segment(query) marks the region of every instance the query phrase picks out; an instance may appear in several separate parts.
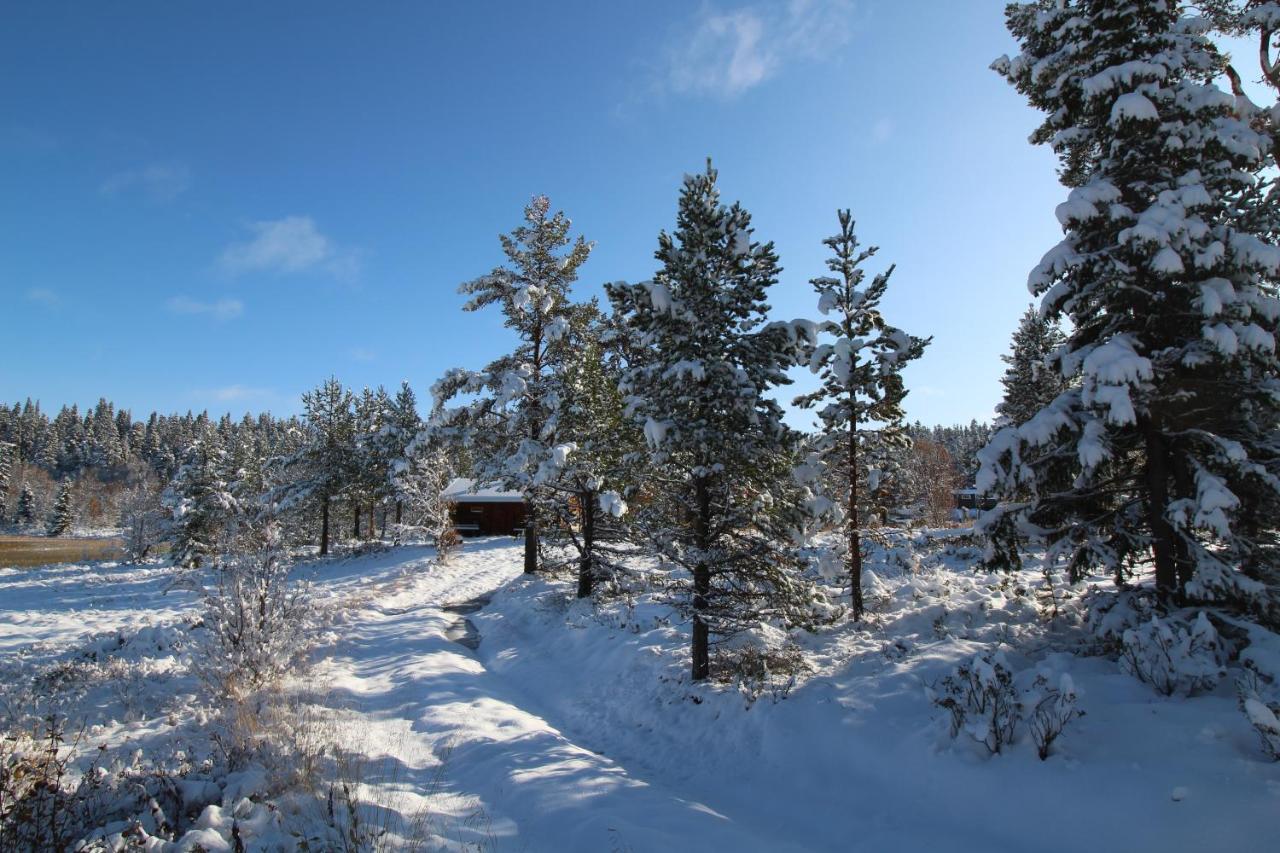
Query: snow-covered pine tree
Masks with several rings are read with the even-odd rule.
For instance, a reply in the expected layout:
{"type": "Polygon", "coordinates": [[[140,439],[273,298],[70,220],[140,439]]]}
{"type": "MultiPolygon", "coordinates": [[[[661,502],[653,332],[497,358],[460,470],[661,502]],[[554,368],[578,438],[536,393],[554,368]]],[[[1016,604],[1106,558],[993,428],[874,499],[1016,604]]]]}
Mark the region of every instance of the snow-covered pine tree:
{"type": "Polygon", "coordinates": [[[578,598],[590,596],[598,583],[620,568],[616,548],[603,540],[614,538],[608,528],[627,513],[625,492],[633,479],[630,462],[643,448],[643,439],[637,425],[625,415],[624,401],[618,386],[623,367],[618,350],[607,344],[613,337],[594,300],[576,308],[571,325],[571,351],[560,375],[560,418],[563,453],[552,459],[558,473],[546,479],[548,496],[541,511],[551,537],[569,547],[577,564],[578,598]]]}
{"type": "Polygon", "coordinates": [[[7,505],[15,446],[13,443],[0,441],[0,524],[7,516],[7,505]]]}
{"type": "Polygon", "coordinates": [[[1067,235],[1030,274],[1029,286],[1047,318],[1069,317],[1073,328],[1056,364],[1071,386],[1024,425],[1002,429],[983,452],[979,486],[1011,495],[1027,489],[1030,499],[1006,504],[985,518],[982,525],[994,534],[993,549],[1008,557],[1015,539],[1028,535],[1048,542],[1050,559],[1064,562],[1073,580],[1096,568],[1122,574],[1149,557],[1154,564],[1156,589],[1166,598],[1225,599],[1274,616],[1277,584],[1273,528],[1280,480],[1277,414],[1280,399],[1274,343],[1280,306],[1275,294],[1280,251],[1264,239],[1275,232],[1275,210],[1262,175],[1271,162],[1271,140],[1237,117],[1235,100],[1213,84],[1224,63],[1197,20],[1183,17],[1179,4],[1149,0],[1077,0],[1009,6],[1008,23],[1023,52],[992,66],[1048,116],[1031,140],[1052,145],[1061,160],[1061,180],[1072,189],[1057,213],[1067,235]]]}
{"type": "Polygon", "coordinates": [[[649,450],[645,500],[638,503],[632,527],[661,559],[681,569],[670,578],[678,606],[692,617],[691,674],[695,681],[709,677],[711,642],[770,620],[796,625],[810,620],[817,592],[801,578],[792,538],[802,521],[790,517],[791,502],[785,498],[799,437],[783,423],[781,406],[767,394],[790,381],[784,372],[796,363],[796,326],[767,322],[767,290],[777,282],[780,267],[772,245],[753,241],[749,213],[738,204],[722,205],[710,162],[704,173],[686,177],[681,188],[675,233],[661,232],[656,257],[661,266],[653,281],[636,284],[612,283],[605,289],[626,326],[635,358],[621,382],[629,411],[643,428],[649,450]]]}
{"type": "Polygon", "coordinates": [[[198,567],[223,544],[220,539],[241,507],[231,490],[229,457],[215,428],[207,425],[184,454],[178,469],[165,491],[162,502],[171,514],[173,538],[171,554],[175,566],[198,567]]]}
{"type": "MultiPolygon", "coordinates": [[[[827,318],[817,323],[817,332],[832,339],[813,348],[809,367],[822,380],[819,389],[796,398],[795,404],[803,408],[817,408],[821,428],[809,460],[801,469],[801,478],[836,486],[837,491],[827,499],[836,521],[842,525],[845,537],[843,558],[851,584],[852,617],[856,620],[863,614],[861,528],[859,482],[877,489],[881,475],[867,452],[868,441],[880,452],[910,448],[902,404],[907,392],[900,373],[907,364],[920,357],[931,339],[919,339],[886,323],[879,307],[894,269],[892,265],[864,285],[865,273],[861,265],[876,254],[878,247],[860,248],[850,210],[838,211],[839,233],[822,241],[834,252],[826,263],[835,276],[821,276],[810,280],[819,298],[818,309],[827,318]]],[[[819,499],[817,509],[829,504],[819,499]]]]}
{"type": "Polygon", "coordinates": [[[15,521],[21,525],[29,525],[34,523],[36,515],[35,496],[29,484],[23,483],[17,503],[15,521]]]}
{"type": "Polygon", "coordinates": [[[496,304],[504,315],[504,324],[518,338],[514,351],[495,360],[479,372],[452,369],[433,387],[436,409],[432,424],[439,440],[459,443],[473,451],[473,477],[479,483],[495,482],[526,495],[525,572],[537,572],[539,552],[537,506],[549,464],[560,451],[557,376],[570,351],[567,336],[571,317],[570,288],[593,246],[583,238],[569,238],[570,221],[561,211],[551,215],[549,198],[537,195],[524,210],[525,223],[500,239],[509,264],[462,285],[459,292],[471,296],[463,310],[474,311],[496,304]],[[445,408],[458,395],[476,395],[468,405],[445,408]]]}
{"type": "Polygon", "coordinates": [[[1066,385],[1056,365],[1049,364],[1047,360],[1066,339],[1056,323],[1040,315],[1034,306],[1030,306],[1021,318],[1012,338],[1010,352],[1000,357],[1007,367],[1001,381],[1004,391],[1003,399],[996,407],[997,414],[1004,419],[1004,425],[1019,425],[1026,422],[1057,398],[1066,385]]]}
{"type": "Polygon", "coordinates": [[[319,386],[303,395],[304,413],[304,428],[299,447],[281,461],[278,474],[279,482],[266,498],[282,512],[313,501],[319,506],[321,519],[319,550],[321,557],[330,551],[330,518],[332,501],[341,495],[353,478],[352,463],[355,456],[355,423],[353,411],[354,396],[333,376],[319,386]]]}
{"type": "Polygon", "coordinates": [[[402,524],[405,494],[400,490],[397,475],[397,462],[408,458],[407,450],[424,427],[421,417],[417,410],[416,396],[408,382],[402,382],[400,389],[390,403],[384,425],[378,439],[381,456],[389,461],[387,475],[389,479],[391,498],[394,502],[394,525],[402,524]]]}
{"type": "Polygon", "coordinates": [[[70,529],[73,519],[71,481],[66,478],[61,484],[51,513],[46,528],[47,535],[54,537],[63,535],[70,529]]]}

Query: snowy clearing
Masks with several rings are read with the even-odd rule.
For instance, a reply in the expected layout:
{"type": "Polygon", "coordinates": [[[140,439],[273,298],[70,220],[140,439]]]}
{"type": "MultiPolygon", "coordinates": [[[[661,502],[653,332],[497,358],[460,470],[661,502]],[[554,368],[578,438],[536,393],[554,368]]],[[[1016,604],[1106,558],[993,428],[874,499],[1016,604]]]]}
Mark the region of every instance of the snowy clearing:
{"type": "MultiPolygon", "coordinates": [[[[302,698],[292,707],[360,767],[354,784],[361,804],[407,843],[425,825],[428,849],[577,850],[1076,850],[1103,827],[1115,849],[1268,850],[1280,803],[1280,765],[1267,762],[1226,681],[1206,695],[1169,700],[1120,670],[1114,660],[1071,653],[1072,621],[1064,615],[1051,630],[1037,617],[1032,574],[1004,579],[971,573],[965,547],[935,542],[919,548],[920,563],[871,562],[867,623],[796,636],[809,668],[783,698],[686,680],[686,631],[663,605],[646,595],[592,607],[573,600],[569,581],[521,576],[521,549],[509,539],[471,541],[445,566],[436,566],[430,548],[412,547],[298,566],[330,622],[315,667],[291,686],[302,698]],[[1025,737],[995,757],[965,737],[950,739],[944,712],[929,703],[925,689],[976,653],[1002,642],[1020,688],[1038,673],[1074,680],[1085,715],[1070,725],[1044,763],[1025,737]],[[490,596],[491,602],[469,617],[444,608],[490,596]],[[468,626],[480,634],[475,652],[454,640],[468,626]]],[[[198,602],[190,592],[163,592],[173,573],[167,566],[103,564],[0,571],[0,625],[5,701],[22,701],[34,678],[48,684],[60,672],[63,712],[88,719],[86,746],[199,749],[204,717],[189,660],[198,602]]],[[[240,797],[255,788],[240,777],[221,780],[221,796],[177,849],[229,840],[231,810],[250,849],[275,849],[316,819],[317,808],[259,785],[253,801],[277,798],[273,819],[255,821],[240,797]]]]}

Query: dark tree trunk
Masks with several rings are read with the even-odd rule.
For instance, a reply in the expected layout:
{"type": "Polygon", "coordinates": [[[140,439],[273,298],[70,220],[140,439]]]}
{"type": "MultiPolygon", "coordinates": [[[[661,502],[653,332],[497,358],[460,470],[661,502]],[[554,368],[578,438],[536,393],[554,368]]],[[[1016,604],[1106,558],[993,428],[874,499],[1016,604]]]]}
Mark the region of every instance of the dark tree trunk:
{"type": "Polygon", "coordinates": [[[395,524],[398,525],[402,523],[402,501],[397,500],[395,504],[395,524]]]}
{"type": "Polygon", "coordinates": [[[352,539],[359,541],[361,533],[361,508],[358,502],[354,502],[352,508],[353,526],[352,539]]]}
{"type": "Polygon", "coordinates": [[[375,517],[375,506],[371,503],[368,508],[368,523],[366,531],[366,538],[372,540],[375,536],[377,528],[375,517]]]}
{"type": "Polygon", "coordinates": [[[858,465],[857,422],[856,417],[851,419],[848,440],[849,468],[849,498],[847,510],[847,535],[848,543],[852,614],[854,620],[860,620],[863,614],[864,606],[861,582],[863,565],[860,547],[859,517],[857,504],[858,496],[858,465]]]}
{"type": "Polygon", "coordinates": [[[381,516],[381,537],[386,539],[387,519],[388,514],[384,506],[381,516]]]}
{"type": "Polygon", "coordinates": [[[524,572],[531,574],[536,573],[538,569],[538,533],[535,519],[530,505],[526,504],[526,513],[524,525],[524,572]]]}
{"type": "Polygon", "coordinates": [[[691,675],[693,682],[705,680],[709,675],[709,627],[704,614],[709,607],[711,570],[704,557],[709,549],[710,511],[710,499],[705,479],[699,478],[696,484],[697,509],[694,522],[697,545],[703,557],[693,570],[693,616],[691,658],[691,675]]]}
{"type": "Polygon", "coordinates": [[[1169,600],[1177,600],[1180,596],[1175,559],[1174,532],[1164,513],[1169,501],[1168,485],[1169,471],[1166,445],[1157,416],[1153,414],[1144,419],[1143,426],[1146,456],[1144,472],[1147,490],[1147,516],[1151,534],[1153,558],[1155,564],[1157,593],[1169,600]]]}
{"type": "Polygon", "coordinates": [[[320,555],[325,557],[329,552],[329,533],[330,511],[330,499],[326,496],[322,502],[322,525],[320,543],[320,555]]]}
{"type": "Polygon", "coordinates": [[[594,586],[594,556],[593,552],[595,519],[595,506],[590,492],[581,492],[578,496],[581,525],[582,549],[579,568],[577,598],[585,598],[592,594],[594,586]]]}

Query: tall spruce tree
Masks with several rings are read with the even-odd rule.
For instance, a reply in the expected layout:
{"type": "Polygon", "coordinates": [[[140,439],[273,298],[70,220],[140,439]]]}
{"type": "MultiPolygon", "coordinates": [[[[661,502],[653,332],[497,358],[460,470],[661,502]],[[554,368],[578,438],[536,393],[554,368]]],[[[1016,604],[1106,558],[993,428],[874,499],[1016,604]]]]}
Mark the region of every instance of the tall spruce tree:
{"type": "Polygon", "coordinates": [[[175,565],[197,567],[218,551],[221,537],[241,507],[231,489],[230,458],[216,429],[206,424],[199,438],[195,439],[185,453],[179,466],[163,497],[162,501],[171,513],[173,536],[172,558],[175,565]]]}
{"type": "Polygon", "coordinates": [[[1044,540],[1074,579],[1100,568],[1121,576],[1138,561],[1152,560],[1157,590],[1167,599],[1228,600],[1275,618],[1277,582],[1274,528],[1280,477],[1277,419],[1280,394],[1275,349],[1280,303],[1275,297],[1280,251],[1264,239],[1275,230],[1276,211],[1262,175],[1273,163],[1270,140],[1238,117],[1235,100],[1213,84],[1225,64],[1196,21],[1183,18],[1179,4],[1149,0],[1078,0],[1010,5],[1006,18],[1023,52],[992,66],[1048,116],[1031,139],[1054,147],[1070,195],[1056,211],[1067,235],[1031,273],[1028,284],[1047,318],[1069,317],[1073,328],[1057,364],[1071,386],[1022,426],[1003,428],[984,451],[980,487],[1031,498],[1006,504],[984,519],[996,553],[1008,558],[1024,535],[1044,540]]]}
{"type": "Polygon", "coordinates": [[[606,285],[609,298],[626,325],[634,358],[621,383],[629,411],[643,428],[648,446],[648,482],[632,525],[660,558],[686,571],[671,576],[677,602],[692,618],[691,673],[695,681],[709,677],[711,642],[770,619],[798,625],[811,617],[815,591],[801,579],[791,537],[800,522],[788,515],[792,503],[784,498],[799,437],[783,423],[781,406],[767,394],[790,381],[784,372],[796,362],[795,327],[767,321],[766,291],[777,282],[780,269],[772,244],[753,241],[750,216],[739,204],[723,205],[710,162],[704,173],[686,177],[681,189],[675,232],[660,234],[656,258],[662,266],[651,283],[606,285]]]}
{"type": "Polygon", "coordinates": [[[817,323],[817,332],[832,339],[813,348],[809,368],[822,379],[820,389],[796,398],[796,406],[816,408],[821,427],[810,461],[800,469],[802,478],[836,487],[831,507],[845,534],[843,557],[850,581],[853,619],[863,614],[861,528],[860,508],[881,483],[883,464],[892,451],[910,448],[902,404],[907,392],[900,373],[907,364],[920,357],[931,339],[916,338],[886,323],[879,307],[894,269],[892,265],[864,286],[865,272],[861,265],[876,254],[878,247],[860,248],[850,210],[838,211],[840,232],[822,242],[834,252],[826,264],[835,275],[811,279],[821,313],[830,318],[817,323]],[[859,483],[866,485],[861,497],[859,483]]]}
{"type": "Polygon", "coordinates": [[[304,433],[299,447],[281,462],[280,483],[267,498],[283,511],[311,501],[319,507],[321,519],[319,550],[321,556],[329,554],[331,535],[331,512],[334,499],[340,497],[353,480],[352,464],[356,457],[356,439],[353,395],[333,376],[319,386],[303,395],[304,415],[304,433]]]}
{"type": "Polygon", "coordinates": [[[1003,399],[996,407],[997,414],[1004,418],[1007,425],[1017,425],[1025,423],[1054,400],[1066,386],[1058,367],[1048,361],[1065,339],[1056,322],[1040,315],[1034,306],[1030,306],[1021,318],[1012,338],[1010,352],[1000,357],[1008,366],[1001,380],[1004,391],[1003,399]]]}
{"type": "Polygon", "coordinates": [[[569,238],[571,222],[561,211],[551,215],[548,197],[536,196],[524,210],[525,223],[499,239],[509,264],[462,285],[459,291],[471,297],[463,310],[476,311],[495,304],[502,311],[505,326],[516,334],[516,348],[479,371],[451,370],[433,387],[436,407],[432,425],[441,441],[455,441],[473,450],[474,478],[480,482],[494,482],[525,495],[526,505],[524,571],[537,572],[539,559],[538,510],[547,477],[554,475],[556,455],[563,452],[558,434],[560,400],[555,391],[558,375],[569,353],[568,334],[572,312],[570,289],[593,246],[582,237],[569,238]],[[476,395],[472,403],[449,409],[446,405],[460,395],[476,395]]]}
{"type": "Polygon", "coordinates": [[[61,483],[55,502],[46,527],[46,534],[52,537],[60,536],[66,533],[71,527],[73,520],[71,481],[67,479],[61,483]]]}
{"type": "Polygon", "coordinates": [[[34,523],[36,515],[35,496],[29,484],[23,483],[16,506],[15,521],[21,525],[30,525],[34,523]]]}

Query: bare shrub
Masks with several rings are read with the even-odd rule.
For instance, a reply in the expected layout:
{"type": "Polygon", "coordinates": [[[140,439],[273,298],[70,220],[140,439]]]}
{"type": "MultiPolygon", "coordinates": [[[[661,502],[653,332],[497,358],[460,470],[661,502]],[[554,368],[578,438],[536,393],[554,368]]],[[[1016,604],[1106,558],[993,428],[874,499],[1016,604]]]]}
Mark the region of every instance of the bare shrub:
{"type": "Polygon", "coordinates": [[[786,698],[795,686],[799,677],[811,669],[798,645],[789,642],[777,648],[749,646],[735,650],[727,650],[716,655],[711,674],[718,681],[734,684],[750,705],[766,694],[776,703],[786,698]]]}
{"type": "Polygon", "coordinates": [[[1032,689],[1040,695],[1028,719],[1027,724],[1041,760],[1046,760],[1051,753],[1053,744],[1071,722],[1085,713],[1076,707],[1078,696],[1071,677],[1064,673],[1057,686],[1051,686],[1046,676],[1038,675],[1032,689]]]}
{"type": "Polygon", "coordinates": [[[954,739],[963,731],[993,754],[999,754],[1013,739],[1024,709],[1013,683],[1013,675],[1002,653],[986,652],[959,666],[943,678],[938,689],[928,691],[934,704],[947,710],[951,717],[951,735],[954,739]]]}
{"type": "Polygon", "coordinates": [[[1205,613],[1201,612],[1194,623],[1189,625],[1173,616],[1162,620],[1154,615],[1148,623],[1123,631],[1120,655],[1121,668],[1151,686],[1162,695],[1191,695],[1212,690],[1225,674],[1222,664],[1225,656],[1216,631],[1205,613]]]}
{"type": "Polygon", "coordinates": [[[300,661],[307,647],[312,608],[305,587],[289,583],[289,565],[282,549],[278,526],[268,521],[247,537],[251,544],[242,552],[223,557],[214,565],[215,585],[205,595],[204,624],[208,632],[208,649],[200,675],[219,697],[240,698],[278,680],[293,665],[300,661]]]}

